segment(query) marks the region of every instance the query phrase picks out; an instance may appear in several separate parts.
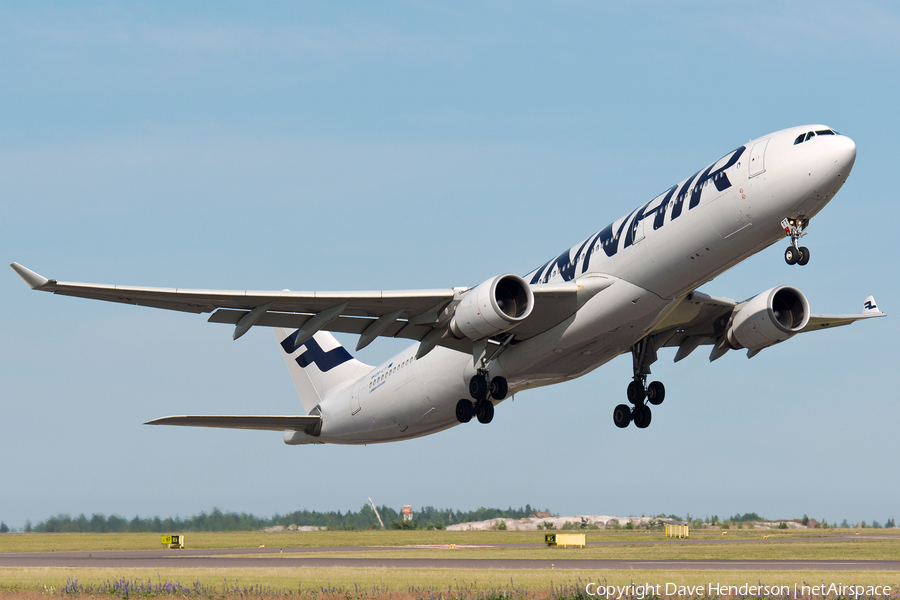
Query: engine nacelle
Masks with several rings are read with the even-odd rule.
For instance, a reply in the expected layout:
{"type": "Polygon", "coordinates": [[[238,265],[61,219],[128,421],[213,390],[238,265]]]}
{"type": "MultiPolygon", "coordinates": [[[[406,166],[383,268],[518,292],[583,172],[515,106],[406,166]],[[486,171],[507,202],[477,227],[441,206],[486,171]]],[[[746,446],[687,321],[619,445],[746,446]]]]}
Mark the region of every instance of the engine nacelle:
{"type": "Polygon", "coordinates": [[[759,294],[742,305],[734,315],[726,334],[728,343],[735,349],[745,348],[751,351],[757,351],[790,338],[804,328],[809,320],[809,304],[804,294],[794,287],[780,286],[759,294]]]}
{"type": "Polygon", "coordinates": [[[465,338],[480,340],[504,332],[529,316],[533,308],[534,298],[531,288],[522,277],[512,274],[507,274],[494,277],[468,291],[457,306],[449,325],[451,333],[459,339],[465,338]]]}

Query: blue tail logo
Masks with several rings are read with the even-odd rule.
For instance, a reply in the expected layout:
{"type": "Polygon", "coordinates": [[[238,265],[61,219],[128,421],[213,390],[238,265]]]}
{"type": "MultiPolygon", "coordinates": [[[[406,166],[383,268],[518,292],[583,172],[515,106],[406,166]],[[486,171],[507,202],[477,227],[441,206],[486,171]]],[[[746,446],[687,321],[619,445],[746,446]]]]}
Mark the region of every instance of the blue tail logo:
{"type": "MultiPolygon", "coordinates": [[[[325,352],[314,338],[307,341],[302,345],[307,349],[295,359],[301,368],[305,368],[311,364],[316,364],[320,371],[324,373],[352,359],[352,357],[346,349],[340,345],[329,351],[325,352]]],[[[295,351],[298,347],[293,344],[292,339],[295,335],[290,335],[282,341],[281,345],[285,352],[289,354],[295,351]]]]}

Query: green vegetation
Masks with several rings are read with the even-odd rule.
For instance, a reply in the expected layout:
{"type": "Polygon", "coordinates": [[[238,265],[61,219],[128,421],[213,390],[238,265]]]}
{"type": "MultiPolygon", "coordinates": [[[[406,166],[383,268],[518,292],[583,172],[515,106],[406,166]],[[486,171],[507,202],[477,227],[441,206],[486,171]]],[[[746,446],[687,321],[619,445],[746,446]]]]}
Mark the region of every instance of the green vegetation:
{"type": "MultiPolygon", "coordinates": [[[[897,560],[900,556],[900,531],[868,529],[859,537],[844,530],[770,530],[764,533],[757,530],[732,530],[724,540],[718,530],[705,530],[687,540],[665,539],[661,534],[643,529],[627,530],[586,530],[588,548],[549,548],[542,544],[542,532],[474,531],[461,532],[413,530],[362,531],[193,533],[187,536],[188,548],[253,548],[263,544],[270,548],[283,546],[286,552],[255,556],[259,566],[235,568],[173,568],[124,569],[102,568],[0,568],[0,600],[10,593],[24,594],[23,599],[51,596],[94,595],[100,597],[189,597],[220,598],[290,596],[321,600],[354,598],[431,599],[494,598],[508,600],[523,598],[585,598],[576,591],[590,581],[626,586],[636,580],[634,571],[610,571],[527,569],[423,569],[389,568],[286,568],[274,566],[281,557],[290,557],[289,547],[370,546],[396,546],[393,550],[378,551],[378,557],[511,558],[593,559],[597,558],[742,560],[788,558],[804,560],[853,559],[897,560]],[[416,545],[482,545],[494,547],[421,548],[416,545]],[[501,544],[519,544],[531,541],[532,547],[497,547],[501,544]]],[[[160,548],[160,540],[157,534],[10,534],[0,537],[0,550],[76,551],[81,550],[160,548]]],[[[782,585],[833,580],[834,572],[716,571],[714,575],[699,571],[640,570],[640,581],[692,585],[714,581],[721,584],[742,584],[748,581],[782,585]]],[[[873,572],[842,572],[839,577],[843,583],[873,583],[873,572]]],[[[372,557],[372,552],[307,552],[304,557],[372,557]]],[[[898,590],[898,574],[881,572],[876,581],[898,590]]]]}
{"type": "Polygon", "coordinates": [[[730,520],[736,522],[758,521],[763,520],[757,513],[754,512],[750,513],[746,513],[743,515],[737,514],[731,517],[730,520]]]}
{"type": "MultiPolygon", "coordinates": [[[[286,556],[292,548],[322,548],[314,553],[305,552],[303,556],[348,556],[347,552],[336,554],[327,550],[333,547],[396,547],[390,551],[379,551],[379,556],[481,558],[530,558],[552,556],[575,558],[610,558],[697,559],[701,558],[738,559],[792,558],[808,560],[840,558],[854,560],[882,558],[900,561],[900,531],[867,529],[865,536],[858,537],[843,530],[732,530],[724,540],[720,530],[692,531],[689,540],[666,539],[661,533],[640,529],[628,530],[624,528],[617,530],[584,530],[590,547],[583,549],[547,549],[543,544],[543,531],[475,531],[377,530],[363,531],[186,533],[187,548],[194,550],[221,548],[283,548],[286,556]],[[534,544],[523,548],[502,547],[508,544],[534,544]],[[420,546],[448,546],[455,543],[456,548],[424,548],[420,546]],[[466,548],[462,546],[496,546],[500,547],[466,548]]],[[[43,552],[160,549],[160,535],[152,533],[111,533],[107,534],[8,534],[0,537],[0,552],[43,552]]],[[[258,557],[260,561],[277,560],[278,553],[258,557]]]]}
{"type": "MultiPolygon", "coordinates": [[[[146,597],[213,598],[285,597],[314,600],[345,600],[349,598],[390,598],[394,600],[442,599],[447,600],[477,599],[516,600],[520,598],[539,599],[558,598],[587,599],[584,588],[588,582],[600,582],[604,585],[627,586],[637,581],[652,583],[696,586],[712,581],[722,585],[741,585],[749,581],[772,585],[789,585],[832,580],[834,573],[823,571],[716,571],[712,578],[709,571],[641,571],[639,580],[632,571],[598,573],[586,570],[454,569],[375,569],[353,568],[279,569],[255,568],[220,569],[57,569],[50,571],[17,569],[0,569],[0,598],[11,592],[23,598],[38,600],[54,595],[70,597],[82,594],[113,598],[146,597]]],[[[841,582],[854,585],[871,584],[872,572],[841,572],[841,582]]],[[[877,580],[898,590],[898,577],[893,573],[877,580]]]]}
{"type": "MultiPolygon", "coordinates": [[[[380,527],[374,511],[367,503],[357,512],[321,512],[304,510],[266,518],[244,513],[225,513],[216,508],[209,514],[203,512],[196,516],[184,519],[178,517],[162,519],[158,517],[143,519],[137,516],[130,520],[114,515],[108,517],[96,513],[89,519],[83,514],[73,518],[66,514],[57,515],[33,526],[27,521],[24,531],[28,533],[127,533],[186,531],[218,532],[237,531],[253,531],[275,526],[316,526],[334,530],[357,530],[374,529],[380,527]]],[[[527,504],[524,508],[512,509],[480,508],[473,511],[458,511],[450,509],[438,509],[429,506],[419,509],[413,521],[403,521],[398,511],[386,506],[379,507],[379,512],[384,520],[394,529],[443,529],[449,524],[501,518],[517,519],[529,516],[536,510],[527,504]]]]}
{"type": "MultiPolygon", "coordinates": [[[[30,533],[158,533],[175,531],[204,532],[256,531],[277,526],[310,526],[333,530],[364,530],[381,528],[370,504],[366,504],[358,511],[339,511],[321,512],[304,510],[266,518],[245,513],[223,512],[217,508],[189,518],[171,517],[163,519],[159,517],[143,518],[136,516],[130,520],[114,515],[94,514],[89,518],[82,514],[74,518],[66,514],[60,514],[34,525],[27,520],[23,532],[30,533]]],[[[405,522],[398,511],[383,505],[378,510],[389,528],[403,530],[442,530],[451,524],[503,518],[508,519],[520,519],[539,512],[527,504],[524,508],[513,509],[481,508],[471,511],[461,511],[428,506],[418,509],[413,520],[405,522]]],[[[611,529],[662,529],[664,520],[685,522],[694,530],[709,528],[733,529],[756,528],[763,519],[755,512],[734,515],[723,521],[716,515],[702,519],[688,514],[683,518],[673,514],[653,517],[649,524],[638,526],[632,523],[622,525],[615,521],[606,526],[611,529]]],[[[804,514],[803,518],[794,521],[804,526],[815,529],[838,528],[836,522],[830,525],[824,520],[818,521],[804,514]]],[[[877,521],[857,523],[856,527],[879,529],[896,527],[893,516],[883,526],[877,521]]],[[[582,518],[582,523],[564,524],[563,529],[590,529],[596,527],[582,518]]],[[[538,529],[555,529],[553,522],[545,521],[538,525],[538,529]]],[[[0,521],[0,534],[11,530],[0,521]]],[[[839,527],[848,528],[852,526],[845,519],[839,527]]],[[[790,526],[782,521],[776,527],[785,529],[790,526]]]]}

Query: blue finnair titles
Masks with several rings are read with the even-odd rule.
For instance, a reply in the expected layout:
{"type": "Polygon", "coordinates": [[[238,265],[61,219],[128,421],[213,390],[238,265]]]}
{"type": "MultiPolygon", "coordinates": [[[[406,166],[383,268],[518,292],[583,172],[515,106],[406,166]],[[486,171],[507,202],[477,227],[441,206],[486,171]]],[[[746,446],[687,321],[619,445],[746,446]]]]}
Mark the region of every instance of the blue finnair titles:
{"type": "Polygon", "coordinates": [[[620,247],[627,248],[632,245],[646,220],[651,222],[654,231],[663,227],[666,222],[665,216],[669,215],[669,223],[681,216],[685,202],[689,196],[688,211],[700,205],[701,195],[709,183],[713,184],[719,194],[733,187],[726,171],[735,166],[747,147],[741,146],[692,176],[669,189],[614,223],[610,224],[575,248],[566,251],[529,274],[531,284],[548,283],[555,272],[564,282],[576,278],[576,263],[582,255],[580,274],[587,273],[591,264],[591,259],[595,251],[602,250],[609,259],[617,254],[620,247]]]}

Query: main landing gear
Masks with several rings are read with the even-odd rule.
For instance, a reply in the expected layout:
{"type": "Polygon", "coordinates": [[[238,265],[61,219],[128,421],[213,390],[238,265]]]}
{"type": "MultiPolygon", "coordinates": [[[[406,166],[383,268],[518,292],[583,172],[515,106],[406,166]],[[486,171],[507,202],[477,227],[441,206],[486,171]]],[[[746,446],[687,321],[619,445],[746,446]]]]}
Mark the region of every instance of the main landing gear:
{"type": "Polygon", "coordinates": [[[508,395],[508,385],[505,378],[499,377],[490,378],[487,369],[482,368],[470,381],[469,388],[470,395],[474,401],[467,399],[462,399],[457,403],[456,412],[457,419],[462,423],[468,423],[474,415],[480,423],[490,423],[494,414],[494,406],[492,400],[502,400],[508,395]]]}
{"type": "Polygon", "coordinates": [[[505,340],[488,355],[486,351],[487,347],[487,341],[473,347],[474,364],[481,364],[475,375],[469,381],[469,392],[472,399],[460,399],[456,407],[456,415],[459,422],[468,423],[474,415],[480,423],[486,424],[492,421],[494,414],[494,400],[499,401],[507,397],[509,390],[507,380],[503,377],[499,376],[491,378],[488,367],[490,363],[506,350],[513,341],[514,335],[508,335],[505,340]]]}
{"type": "Polygon", "coordinates": [[[627,399],[633,408],[626,404],[619,404],[614,410],[613,418],[616,426],[620,428],[625,428],[633,421],[638,428],[646,428],[650,424],[652,416],[651,409],[645,402],[655,405],[661,404],[665,397],[665,387],[661,382],[655,381],[647,385],[646,380],[650,372],[649,365],[656,360],[656,350],[652,342],[652,338],[645,338],[632,347],[634,376],[633,381],[629,383],[626,392],[627,399]]]}
{"type": "Polygon", "coordinates": [[[810,257],[810,250],[804,246],[798,246],[799,239],[805,235],[809,222],[807,218],[802,220],[785,218],[781,223],[783,229],[791,238],[791,245],[785,251],[784,257],[787,264],[791,265],[798,264],[802,266],[806,265],[809,261],[810,257]]]}

